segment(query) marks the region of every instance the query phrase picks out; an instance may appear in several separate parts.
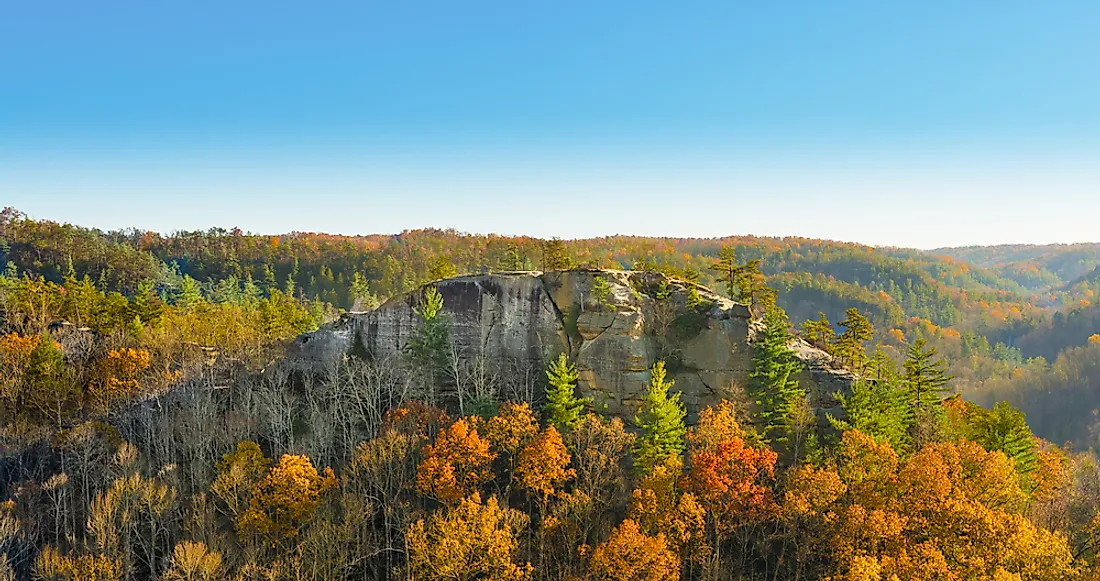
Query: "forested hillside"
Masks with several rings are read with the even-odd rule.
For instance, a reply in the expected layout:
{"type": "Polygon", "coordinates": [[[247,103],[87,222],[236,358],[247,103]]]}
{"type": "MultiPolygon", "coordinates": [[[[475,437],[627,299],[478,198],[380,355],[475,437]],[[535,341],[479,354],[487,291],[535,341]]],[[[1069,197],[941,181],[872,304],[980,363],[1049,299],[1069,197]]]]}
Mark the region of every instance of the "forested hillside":
{"type": "MultiPolygon", "coordinates": [[[[304,233],[257,235],[230,229],[162,234],[137,230],[109,232],[33,219],[7,208],[0,216],[2,335],[0,339],[0,501],[0,579],[116,580],[313,579],[622,579],[1043,580],[1096,578],[1100,473],[1094,449],[1100,430],[1100,321],[1096,308],[1098,246],[965,248],[926,252],[797,238],[665,239],[621,236],[565,241],[427,230],[357,237],[304,233]],[[661,272],[677,282],[685,311],[653,336],[691,325],[706,306],[693,282],[747,304],[758,318],[751,380],[690,424],[663,358],[645,362],[648,390],[635,415],[613,418],[575,392],[579,371],[565,352],[535,374],[500,380],[499,371],[458,364],[445,303],[421,284],[458,274],[576,267],[661,272]],[[420,321],[400,357],[383,360],[356,353],[329,368],[302,370],[283,359],[285,342],[353,310],[365,310],[412,291],[420,321]],[[790,347],[792,333],[800,335],[857,378],[835,417],[815,418],[790,347]],[[468,391],[452,389],[458,381],[482,387],[468,391]]],[[[672,295],[667,287],[632,291],[659,306],[672,295]]]]}

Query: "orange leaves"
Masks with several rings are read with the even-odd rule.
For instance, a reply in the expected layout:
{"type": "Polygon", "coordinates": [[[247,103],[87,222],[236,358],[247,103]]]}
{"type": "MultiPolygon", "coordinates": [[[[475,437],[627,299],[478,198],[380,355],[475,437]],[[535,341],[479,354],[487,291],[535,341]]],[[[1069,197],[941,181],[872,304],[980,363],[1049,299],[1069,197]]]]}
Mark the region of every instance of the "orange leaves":
{"type": "Polygon", "coordinates": [[[515,476],[521,487],[537,494],[543,501],[555,494],[562,484],[575,476],[575,470],[568,468],[570,456],[557,429],[552,426],[548,426],[520,451],[515,476]]]}
{"type": "Polygon", "coordinates": [[[418,492],[446,504],[453,504],[475,492],[478,487],[492,477],[490,468],[496,454],[490,451],[489,442],[481,437],[475,429],[464,419],[458,419],[449,426],[441,430],[433,443],[425,445],[422,452],[423,459],[417,467],[416,488],[418,492]]]}
{"type": "Polygon", "coordinates": [[[1097,333],[1092,335],[1088,337],[1088,344],[1092,345],[1099,344],[1100,344],[1100,333],[1097,333]]]}
{"type": "Polygon", "coordinates": [[[279,460],[252,489],[248,507],[236,520],[237,533],[248,536],[259,535],[271,546],[283,540],[297,536],[301,527],[311,521],[324,493],[336,486],[336,480],[331,469],[327,468],[320,475],[308,457],[297,455],[283,455],[279,460]]]}
{"type": "Polygon", "coordinates": [[[120,397],[137,393],[141,387],[139,377],[150,366],[150,355],[148,351],[130,348],[124,348],[108,351],[105,357],[99,363],[100,383],[96,386],[101,394],[111,397],[120,397]]]}
{"type": "Polygon", "coordinates": [[[774,466],[778,456],[771,450],[746,447],[741,437],[730,441],[720,443],[711,450],[693,453],[691,457],[692,467],[687,482],[687,488],[693,492],[705,508],[720,520],[722,528],[734,528],[745,521],[752,522],[773,513],[776,505],[769,485],[774,476],[774,466]]]}
{"type": "MultiPolygon", "coordinates": [[[[1026,499],[1012,461],[1001,452],[989,452],[971,441],[928,444],[905,461],[899,461],[891,449],[854,430],[844,433],[837,457],[838,469],[805,467],[792,470],[784,500],[784,513],[800,528],[797,534],[818,546],[813,551],[835,558],[835,567],[828,579],[917,581],[927,579],[1024,579],[1042,581],[1064,579],[1075,574],[1074,561],[1065,538],[1038,527],[1022,515],[1026,499]]],[[[1053,455],[1049,458],[1051,477],[1056,480],[1058,461],[1053,455]]],[[[965,406],[954,405],[954,413],[966,412],[965,406]]]]}
{"type": "Polygon", "coordinates": [[[679,579],[680,567],[679,559],[668,547],[662,534],[652,537],[643,533],[636,522],[627,518],[616,528],[608,539],[593,550],[590,562],[590,579],[604,581],[671,581],[679,579]]]}
{"type": "Polygon", "coordinates": [[[531,565],[516,563],[515,558],[519,545],[517,535],[527,525],[527,517],[518,511],[500,507],[494,496],[482,503],[478,494],[474,493],[453,507],[433,514],[426,520],[416,521],[406,532],[409,578],[429,580],[460,580],[483,579],[489,581],[521,581],[531,578],[531,565]]]}
{"type": "Polygon", "coordinates": [[[771,487],[777,455],[769,449],[759,449],[746,446],[741,430],[734,417],[732,405],[725,403],[717,408],[701,411],[699,424],[689,434],[691,470],[686,479],[685,488],[693,493],[720,529],[728,530],[771,514],[776,507],[771,487]]]}

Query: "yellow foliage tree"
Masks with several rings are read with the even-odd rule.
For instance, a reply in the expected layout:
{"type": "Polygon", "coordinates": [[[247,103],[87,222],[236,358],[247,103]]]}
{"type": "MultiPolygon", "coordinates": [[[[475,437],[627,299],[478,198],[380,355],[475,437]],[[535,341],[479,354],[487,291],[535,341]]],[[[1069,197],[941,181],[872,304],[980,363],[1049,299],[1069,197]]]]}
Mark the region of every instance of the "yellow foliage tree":
{"type": "Polygon", "coordinates": [[[468,581],[476,579],[490,581],[524,581],[532,575],[530,565],[517,562],[516,556],[519,546],[517,535],[527,525],[527,517],[518,511],[500,507],[494,496],[483,503],[476,492],[453,507],[433,514],[426,520],[418,520],[410,526],[406,534],[408,578],[429,581],[468,581]]]}
{"type": "Polygon", "coordinates": [[[220,553],[208,549],[204,543],[188,541],[183,541],[175,546],[169,568],[164,577],[169,581],[214,581],[222,579],[222,558],[220,553]]]}
{"type": "Polygon", "coordinates": [[[140,376],[150,365],[150,352],[141,349],[123,348],[108,351],[99,364],[99,380],[92,386],[94,395],[108,400],[128,396],[139,392],[141,388],[140,376]]]}
{"type": "Polygon", "coordinates": [[[336,480],[331,469],[327,468],[319,474],[308,457],[297,455],[283,455],[275,466],[271,467],[262,479],[252,487],[248,508],[236,519],[236,529],[241,536],[258,537],[270,546],[297,536],[301,528],[312,520],[324,493],[336,486],[336,480]]]}
{"type": "Polygon", "coordinates": [[[56,549],[52,547],[46,547],[35,560],[34,567],[34,578],[43,581],[120,581],[122,577],[122,568],[118,561],[101,555],[63,555],[56,549]]]}
{"type": "Polygon", "coordinates": [[[594,549],[590,559],[590,579],[602,581],[672,581],[680,578],[680,562],[677,556],[667,545],[663,535],[651,536],[644,534],[634,520],[626,519],[612,533],[609,538],[594,549]]]}

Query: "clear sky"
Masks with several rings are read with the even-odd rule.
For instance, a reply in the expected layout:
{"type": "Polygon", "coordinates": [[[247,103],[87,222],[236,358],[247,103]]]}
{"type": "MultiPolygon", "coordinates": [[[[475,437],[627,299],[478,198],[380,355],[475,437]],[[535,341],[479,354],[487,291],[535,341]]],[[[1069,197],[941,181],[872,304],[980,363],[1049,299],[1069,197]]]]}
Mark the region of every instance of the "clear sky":
{"type": "Polygon", "coordinates": [[[447,1],[356,2],[35,0],[0,4],[0,205],[13,205],[34,216],[108,228],[133,226],[163,231],[235,225],[253,231],[393,232],[424,226],[566,238],[620,233],[676,236],[797,235],[921,247],[982,243],[1100,241],[1100,1],[1024,1],[583,2],[447,1]]]}

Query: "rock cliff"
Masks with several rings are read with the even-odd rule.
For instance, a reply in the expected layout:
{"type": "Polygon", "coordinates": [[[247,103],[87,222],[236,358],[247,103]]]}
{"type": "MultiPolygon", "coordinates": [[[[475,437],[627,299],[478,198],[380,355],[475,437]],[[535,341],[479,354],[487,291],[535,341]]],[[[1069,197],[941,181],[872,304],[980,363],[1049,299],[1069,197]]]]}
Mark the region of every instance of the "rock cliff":
{"type": "MultiPolygon", "coordinates": [[[[692,418],[702,408],[732,394],[748,384],[753,354],[752,342],[758,326],[748,308],[691,283],[669,279],[660,274],[611,270],[571,270],[544,272],[513,272],[463,276],[437,281],[404,296],[393,298],[374,311],[349,314],[339,321],[296,339],[291,348],[293,360],[323,366],[350,352],[383,357],[398,356],[420,322],[414,310],[427,287],[435,287],[443,297],[457,354],[515,367],[541,371],[548,359],[563,351],[570,353],[580,373],[579,392],[605,407],[607,413],[630,418],[636,412],[648,382],[650,366],[658,359],[665,360],[692,418]]],[[[820,417],[827,411],[837,414],[834,393],[848,391],[853,376],[833,367],[831,357],[798,339],[791,345],[805,367],[800,379],[820,417]]]]}

